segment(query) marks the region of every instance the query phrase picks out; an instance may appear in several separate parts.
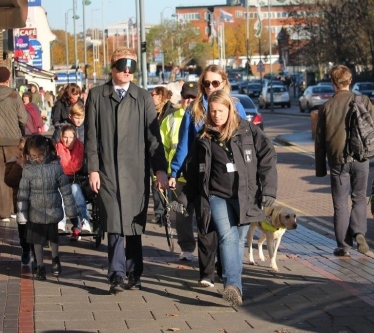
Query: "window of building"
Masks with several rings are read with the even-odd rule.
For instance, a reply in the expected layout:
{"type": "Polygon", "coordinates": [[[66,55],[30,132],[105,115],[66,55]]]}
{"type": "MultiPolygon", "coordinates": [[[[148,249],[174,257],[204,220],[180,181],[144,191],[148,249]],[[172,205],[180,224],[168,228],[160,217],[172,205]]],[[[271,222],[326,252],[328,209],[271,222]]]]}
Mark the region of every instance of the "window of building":
{"type": "Polygon", "coordinates": [[[243,16],[243,12],[241,11],[235,11],[235,17],[238,18],[242,18],[243,16]]]}

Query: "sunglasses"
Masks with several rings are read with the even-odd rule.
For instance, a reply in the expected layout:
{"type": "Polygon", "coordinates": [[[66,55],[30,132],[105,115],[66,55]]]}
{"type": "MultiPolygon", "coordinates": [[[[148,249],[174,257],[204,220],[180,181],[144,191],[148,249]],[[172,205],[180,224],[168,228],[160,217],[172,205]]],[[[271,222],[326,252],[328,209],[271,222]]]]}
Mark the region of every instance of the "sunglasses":
{"type": "Polygon", "coordinates": [[[136,69],[136,61],[132,59],[128,58],[123,58],[119,59],[110,67],[115,68],[120,72],[124,72],[127,68],[129,70],[127,71],[131,74],[135,73],[136,69]]]}
{"type": "Polygon", "coordinates": [[[202,84],[204,88],[209,88],[211,84],[214,88],[216,88],[220,86],[220,84],[224,81],[212,80],[214,81],[205,80],[201,82],[203,83],[202,84]]]}

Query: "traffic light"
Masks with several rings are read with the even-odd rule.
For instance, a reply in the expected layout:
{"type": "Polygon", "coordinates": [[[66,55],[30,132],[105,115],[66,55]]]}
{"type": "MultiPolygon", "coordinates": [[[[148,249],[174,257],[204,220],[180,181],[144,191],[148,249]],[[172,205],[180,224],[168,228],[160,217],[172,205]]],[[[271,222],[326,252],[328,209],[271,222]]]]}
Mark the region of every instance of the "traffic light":
{"type": "Polygon", "coordinates": [[[142,42],[141,45],[141,53],[145,53],[146,51],[146,42],[142,42]]]}

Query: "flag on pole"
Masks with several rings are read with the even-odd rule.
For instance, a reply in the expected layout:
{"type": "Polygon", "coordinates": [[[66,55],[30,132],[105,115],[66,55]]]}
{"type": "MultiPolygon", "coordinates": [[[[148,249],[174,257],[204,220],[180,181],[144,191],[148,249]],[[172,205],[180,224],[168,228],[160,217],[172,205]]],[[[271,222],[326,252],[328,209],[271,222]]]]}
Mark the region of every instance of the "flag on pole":
{"type": "Polygon", "coordinates": [[[220,20],[226,22],[234,22],[234,20],[233,15],[221,9],[220,10],[220,20]]]}
{"type": "Polygon", "coordinates": [[[257,19],[255,23],[254,27],[256,30],[254,35],[256,38],[260,38],[262,31],[262,19],[261,8],[261,4],[257,4],[259,5],[256,5],[257,9],[257,19]]]}

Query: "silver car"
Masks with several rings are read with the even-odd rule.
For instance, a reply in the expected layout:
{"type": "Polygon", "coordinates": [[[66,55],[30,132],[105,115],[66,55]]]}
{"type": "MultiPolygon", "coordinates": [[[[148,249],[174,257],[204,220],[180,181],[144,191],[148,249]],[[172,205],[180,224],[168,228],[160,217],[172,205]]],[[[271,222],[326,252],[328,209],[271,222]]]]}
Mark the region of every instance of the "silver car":
{"type": "Polygon", "coordinates": [[[277,105],[283,107],[290,107],[291,105],[290,96],[287,87],[278,85],[273,86],[272,88],[268,85],[268,86],[263,88],[261,95],[260,95],[258,100],[259,108],[268,108],[271,104],[271,92],[273,96],[273,105],[277,105]]]}
{"type": "Polygon", "coordinates": [[[313,86],[310,86],[307,88],[299,99],[299,106],[300,112],[305,112],[306,109],[310,112],[315,109],[322,105],[332,97],[334,93],[334,89],[330,86],[326,85],[317,85],[313,86]]]}

